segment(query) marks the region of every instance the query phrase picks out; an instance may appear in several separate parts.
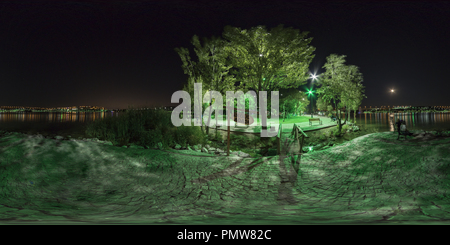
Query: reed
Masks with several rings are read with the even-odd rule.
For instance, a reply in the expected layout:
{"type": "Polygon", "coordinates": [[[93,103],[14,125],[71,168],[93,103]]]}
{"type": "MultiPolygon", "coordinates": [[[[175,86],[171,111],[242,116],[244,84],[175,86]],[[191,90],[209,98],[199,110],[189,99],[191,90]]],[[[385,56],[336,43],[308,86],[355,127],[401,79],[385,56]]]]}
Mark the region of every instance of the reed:
{"type": "Polygon", "coordinates": [[[129,108],[125,113],[115,117],[109,117],[94,121],[87,125],[86,132],[88,136],[112,142],[115,145],[121,146],[133,144],[140,145],[146,147],[153,147],[160,143],[165,147],[171,147],[178,143],[182,146],[188,145],[204,144],[206,138],[199,126],[185,126],[175,127],[171,121],[171,113],[162,109],[140,110],[136,110],[129,108]]]}

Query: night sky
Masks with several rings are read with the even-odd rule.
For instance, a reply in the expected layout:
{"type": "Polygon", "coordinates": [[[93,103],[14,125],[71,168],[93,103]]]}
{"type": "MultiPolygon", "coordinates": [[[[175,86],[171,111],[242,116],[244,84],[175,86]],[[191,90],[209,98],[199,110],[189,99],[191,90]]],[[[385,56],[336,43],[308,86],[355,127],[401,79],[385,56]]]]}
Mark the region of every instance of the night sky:
{"type": "Polygon", "coordinates": [[[173,48],[186,47],[191,50],[191,57],[196,58],[190,42],[193,35],[201,37],[221,36],[226,25],[248,29],[262,24],[270,29],[280,24],[307,32],[313,39],[311,45],[316,48],[315,57],[310,66],[310,71],[320,73],[328,55],[333,53],[346,55],[347,64],[358,66],[364,77],[367,99],[363,99],[362,106],[399,105],[417,105],[450,106],[450,80],[448,75],[450,51],[450,2],[437,1],[415,2],[362,1],[358,2],[316,1],[214,1],[210,0],[198,1],[118,1],[0,1],[0,72],[1,90],[0,105],[48,107],[89,105],[103,106],[107,108],[126,108],[130,105],[170,105],[171,94],[182,88],[187,79],[181,67],[181,60],[173,48]],[[392,95],[389,89],[396,89],[392,95]]]}

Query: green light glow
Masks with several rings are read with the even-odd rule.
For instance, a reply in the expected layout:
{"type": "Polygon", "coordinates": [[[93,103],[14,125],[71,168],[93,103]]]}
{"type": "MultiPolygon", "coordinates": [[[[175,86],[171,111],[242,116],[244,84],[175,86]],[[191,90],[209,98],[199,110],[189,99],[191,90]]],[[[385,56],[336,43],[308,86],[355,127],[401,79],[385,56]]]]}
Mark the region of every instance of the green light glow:
{"type": "Polygon", "coordinates": [[[315,91],[311,89],[312,90],[308,90],[307,93],[309,95],[315,96],[313,94],[315,91]]]}

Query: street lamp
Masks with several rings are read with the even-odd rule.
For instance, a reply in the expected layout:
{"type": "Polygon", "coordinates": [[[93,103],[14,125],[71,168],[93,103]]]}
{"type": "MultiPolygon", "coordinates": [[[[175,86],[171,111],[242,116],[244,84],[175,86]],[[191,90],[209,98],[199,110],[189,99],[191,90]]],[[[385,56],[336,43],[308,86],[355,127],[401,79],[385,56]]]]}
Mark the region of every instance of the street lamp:
{"type": "MultiPolygon", "coordinates": [[[[313,98],[311,97],[315,96],[312,94],[314,93],[313,88],[313,84],[311,89],[312,90],[310,90],[307,92],[309,97],[310,94],[311,96],[310,102],[311,104],[311,118],[313,118],[313,98]]],[[[312,74],[310,78],[312,79],[312,81],[313,83],[315,79],[316,80],[318,76],[314,74],[312,74]]]]}

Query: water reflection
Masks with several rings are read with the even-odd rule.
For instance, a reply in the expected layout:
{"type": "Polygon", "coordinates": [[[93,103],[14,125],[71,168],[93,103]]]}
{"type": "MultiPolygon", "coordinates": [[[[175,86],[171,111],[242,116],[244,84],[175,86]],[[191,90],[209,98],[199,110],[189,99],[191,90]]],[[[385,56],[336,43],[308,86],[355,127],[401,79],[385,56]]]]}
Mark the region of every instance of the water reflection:
{"type": "Polygon", "coordinates": [[[36,112],[34,113],[0,113],[0,123],[28,122],[44,123],[52,123],[75,122],[82,123],[91,122],[98,119],[102,119],[106,117],[114,116],[118,116],[118,113],[108,112],[62,112],[64,113],[56,112],[36,112]]]}
{"type": "MultiPolygon", "coordinates": [[[[0,113],[0,130],[4,130],[37,131],[41,132],[46,131],[61,131],[70,130],[83,132],[86,124],[93,121],[106,118],[119,116],[121,112],[69,112],[65,113],[57,112],[8,113],[0,113]]],[[[450,130],[450,113],[374,113],[362,113],[356,115],[356,122],[358,126],[368,129],[372,129],[380,132],[387,131],[395,131],[395,122],[399,119],[405,120],[408,130],[450,130]]],[[[350,117],[352,121],[354,117],[352,113],[350,117]]]]}
{"type": "Polygon", "coordinates": [[[33,112],[29,113],[15,112],[12,113],[8,112],[6,113],[0,113],[0,130],[12,131],[35,134],[38,133],[45,135],[70,135],[73,137],[86,137],[86,127],[88,123],[109,117],[114,117],[119,116],[119,112],[50,112],[33,112]]]}
{"type": "Polygon", "coordinates": [[[377,128],[381,131],[395,131],[395,122],[400,119],[405,121],[406,125],[409,130],[436,130],[440,129],[445,130],[450,130],[450,113],[434,113],[429,113],[372,113],[360,114],[356,116],[356,123],[368,127],[372,127],[377,128]]]}

